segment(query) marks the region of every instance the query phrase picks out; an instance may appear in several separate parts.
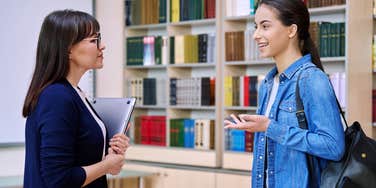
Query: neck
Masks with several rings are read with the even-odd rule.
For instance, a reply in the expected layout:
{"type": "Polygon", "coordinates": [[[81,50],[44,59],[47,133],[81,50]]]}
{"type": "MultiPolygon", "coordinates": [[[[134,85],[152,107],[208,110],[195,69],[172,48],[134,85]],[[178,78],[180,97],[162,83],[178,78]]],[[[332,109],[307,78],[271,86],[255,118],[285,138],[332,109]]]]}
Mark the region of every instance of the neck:
{"type": "Polygon", "coordinates": [[[280,74],[286,70],[289,66],[302,57],[302,55],[299,48],[295,49],[291,48],[288,48],[288,49],[281,53],[273,57],[276,63],[278,74],[280,74]]]}
{"type": "Polygon", "coordinates": [[[66,78],[71,85],[75,87],[77,87],[80,80],[84,73],[85,72],[83,72],[76,70],[76,71],[72,69],[71,69],[68,74],[66,78]]]}

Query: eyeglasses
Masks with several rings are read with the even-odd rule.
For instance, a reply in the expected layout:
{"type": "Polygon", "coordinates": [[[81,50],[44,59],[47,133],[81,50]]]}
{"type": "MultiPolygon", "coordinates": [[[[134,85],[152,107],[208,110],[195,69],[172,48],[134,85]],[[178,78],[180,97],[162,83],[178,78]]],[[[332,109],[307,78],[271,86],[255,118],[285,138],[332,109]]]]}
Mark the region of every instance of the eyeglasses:
{"type": "Polygon", "coordinates": [[[84,40],[91,41],[89,42],[94,42],[95,40],[97,48],[98,49],[100,49],[101,39],[101,34],[98,32],[96,37],[94,38],[82,39],[84,40]]]}

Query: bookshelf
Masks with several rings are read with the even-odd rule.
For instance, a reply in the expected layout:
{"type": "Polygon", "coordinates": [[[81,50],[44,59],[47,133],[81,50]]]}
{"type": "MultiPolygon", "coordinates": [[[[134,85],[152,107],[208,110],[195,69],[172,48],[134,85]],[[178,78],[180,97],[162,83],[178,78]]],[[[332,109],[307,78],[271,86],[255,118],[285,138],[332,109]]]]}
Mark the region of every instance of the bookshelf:
{"type": "MultiPolygon", "coordinates": [[[[96,16],[101,24],[104,42],[108,45],[105,51],[105,65],[103,70],[97,71],[97,96],[116,97],[123,97],[127,94],[126,79],[139,77],[143,78],[158,77],[166,79],[175,78],[202,77],[206,76],[215,77],[215,94],[216,102],[214,106],[170,105],[168,101],[161,105],[137,105],[133,117],[141,115],[161,115],[166,116],[166,132],[169,132],[169,119],[190,117],[194,119],[206,118],[215,120],[215,148],[211,150],[198,150],[173,147],[168,147],[170,140],[166,138],[166,147],[133,144],[127,153],[126,159],[162,163],[171,163],[179,165],[185,165],[231,169],[250,171],[252,162],[252,152],[237,152],[225,150],[225,137],[223,129],[223,119],[230,113],[255,113],[257,109],[253,106],[225,106],[224,81],[226,76],[255,75],[266,74],[273,66],[273,60],[256,60],[252,59],[244,60],[226,61],[226,55],[225,32],[243,31],[253,27],[254,16],[226,16],[226,0],[216,0],[216,15],[215,19],[194,20],[178,22],[170,22],[170,6],[167,2],[167,23],[130,26],[124,27],[124,0],[115,0],[108,3],[103,0],[96,0],[96,16]],[[174,36],[188,34],[201,34],[204,33],[216,33],[215,63],[193,63],[179,64],[127,66],[125,61],[126,57],[126,38],[130,37],[155,35],[164,36],[174,36]]],[[[333,57],[321,57],[325,69],[328,73],[339,72],[346,72],[346,113],[348,122],[359,121],[368,135],[376,136],[376,128],[372,128],[372,119],[371,110],[364,109],[372,109],[372,81],[376,77],[371,75],[373,71],[370,65],[371,59],[371,42],[374,19],[372,15],[372,0],[365,0],[359,1],[347,0],[346,5],[314,8],[310,9],[311,21],[345,22],[346,32],[346,42],[345,56],[333,57]]],[[[169,99],[169,84],[164,87],[167,92],[165,99],[169,99]]]]}

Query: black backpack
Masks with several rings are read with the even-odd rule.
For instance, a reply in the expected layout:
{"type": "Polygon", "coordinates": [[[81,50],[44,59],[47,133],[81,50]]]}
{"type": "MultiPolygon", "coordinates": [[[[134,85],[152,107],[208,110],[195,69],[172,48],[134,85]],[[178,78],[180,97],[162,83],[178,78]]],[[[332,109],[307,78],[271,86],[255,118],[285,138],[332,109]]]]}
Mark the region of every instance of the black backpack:
{"type": "MultiPolygon", "coordinates": [[[[314,177],[313,161],[314,156],[306,154],[307,158],[310,180],[310,187],[318,187],[318,179],[321,179],[319,187],[324,188],[376,188],[376,141],[366,136],[358,122],[355,122],[349,127],[344,116],[344,114],[337,99],[337,104],[343,119],[346,125],[345,136],[345,153],[343,157],[340,161],[328,161],[327,167],[322,172],[320,177],[314,177]]],[[[299,82],[300,74],[299,74],[296,86],[296,102],[297,110],[296,115],[301,129],[308,129],[307,122],[305,117],[303,104],[300,97],[299,86],[299,82]]]]}

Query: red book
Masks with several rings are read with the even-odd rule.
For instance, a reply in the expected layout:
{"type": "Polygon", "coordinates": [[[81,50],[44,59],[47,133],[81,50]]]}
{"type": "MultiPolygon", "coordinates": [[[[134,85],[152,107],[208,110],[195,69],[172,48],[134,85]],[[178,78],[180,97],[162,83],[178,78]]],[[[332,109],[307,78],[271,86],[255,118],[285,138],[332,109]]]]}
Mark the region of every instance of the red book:
{"type": "Polygon", "coordinates": [[[244,83],[243,81],[244,85],[241,87],[244,87],[243,92],[244,98],[243,100],[244,106],[249,106],[249,76],[245,76],[243,77],[244,79],[244,83]]]}
{"type": "Polygon", "coordinates": [[[215,0],[205,0],[205,5],[208,5],[205,8],[205,12],[207,12],[207,17],[205,18],[215,18],[215,11],[216,13],[215,9],[216,5],[215,0]]]}

